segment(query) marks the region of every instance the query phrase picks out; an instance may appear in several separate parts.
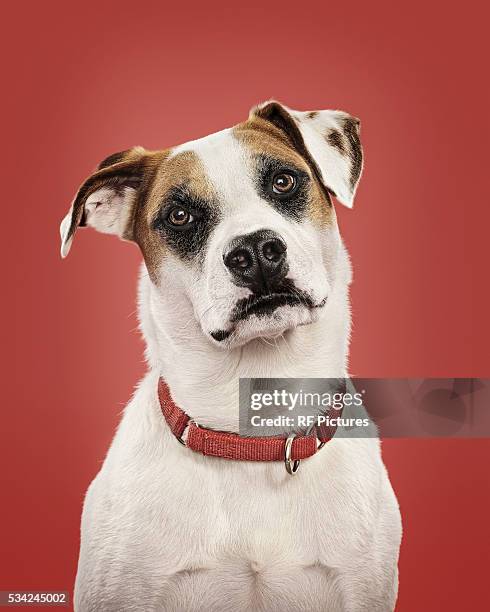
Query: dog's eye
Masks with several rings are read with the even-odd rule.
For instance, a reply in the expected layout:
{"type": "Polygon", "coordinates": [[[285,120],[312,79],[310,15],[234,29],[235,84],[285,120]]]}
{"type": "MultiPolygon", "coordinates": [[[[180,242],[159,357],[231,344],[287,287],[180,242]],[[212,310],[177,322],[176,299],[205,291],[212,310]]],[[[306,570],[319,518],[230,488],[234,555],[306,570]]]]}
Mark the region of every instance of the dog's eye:
{"type": "Polygon", "coordinates": [[[294,191],[298,182],[295,175],[285,172],[280,172],[275,174],[272,180],[272,191],[276,194],[281,195],[288,194],[294,191]]]}
{"type": "Polygon", "coordinates": [[[167,221],[172,225],[177,227],[181,227],[187,225],[192,222],[194,218],[184,207],[176,206],[170,210],[167,216],[167,221]]]}

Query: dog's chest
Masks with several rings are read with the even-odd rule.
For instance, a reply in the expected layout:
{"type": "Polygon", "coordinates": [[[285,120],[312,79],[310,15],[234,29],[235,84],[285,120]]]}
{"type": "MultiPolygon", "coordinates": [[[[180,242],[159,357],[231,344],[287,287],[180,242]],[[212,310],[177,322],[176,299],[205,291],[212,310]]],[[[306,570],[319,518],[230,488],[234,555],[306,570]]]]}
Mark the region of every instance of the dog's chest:
{"type": "Polygon", "coordinates": [[[305,472],[292,477],[287,474],[283,465],[266,466],[262,464],[243,466],[214,460],[211,468],[204,463],[210,459],[206,458],[188,469],[186,460],[180,462],[178,473],[163,475],[159,486],[155,486],[154,471],[152,481],[140,478],[131,513],[131,523],[137,523],[138,539],[127,538],[125,556],[136,559],[141,570],[152,583],[150,589],[156,599],[151,602],[152,609],[187,610],[271,610],[281,602],[281,609],[288,610],[290,600],[297,606],[300,598],[305,610],[323,609],[338,597],[334,566],[339,563],[346,543],[335,524],[335,508],[326,502],[330,487],[312,483],[309,471],[317,469],[306,460],[300,468],[305,472]]]}
{"type": "Polygon", "coordinates": [[[112,447],[103,469],[90,488],[84,510],[77,592],[108,603],[107,609],[116,609],[120,602],[135,602],[134,610],[214,610],[331,610],[342,609],[341,569],[368,555],[379,498],[377,470],[363,470],[362,466],[372,464],[377,448],[373,441],[356,441],[356,468],[351,440],[334,440],[315,456],[302,462],[297,476],[288,475],[282,462],[266,463],[236,462],[201,456],[179,445],[169,434],[161,443],[161,448],[135,444],[130,452],[131,439],[120,437],[112,447]],[[350,508],[359,508],[363,512],[346,512],[350,508]]]}

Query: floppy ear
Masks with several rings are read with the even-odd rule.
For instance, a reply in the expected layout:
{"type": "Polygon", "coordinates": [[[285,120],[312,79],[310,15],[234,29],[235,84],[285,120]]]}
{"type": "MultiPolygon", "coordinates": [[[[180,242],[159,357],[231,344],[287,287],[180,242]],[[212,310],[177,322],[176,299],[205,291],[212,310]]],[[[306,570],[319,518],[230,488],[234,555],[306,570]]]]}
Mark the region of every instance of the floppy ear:
{"type": "Polygon", "coordinates": [[[99,164],[97,171],[88,178],[81,186],[67,214],[60,225],[61,241],[61,256],[65,258],[70,249],[74,235],[78,227],[90,226],[104,233],[115,234],[124,239],[131,240],[133,236],[133,212],[139,188],[142,184],[146,151],[141,146],[112,155],[99,164]]]}
{"type": "Polygon", "coordinates": [[[343,204],[352,209],[356,189],[361,175],[363,164],[363,154],[359,137],[361,121],[342,111],[330,110],[302,112],[293,110],[275,101],[268,101],[252,109],[250,117],[256,116],[269,121],[286,133],[294,147],[305,157],[324,186],[331,193],[343,204]]]}

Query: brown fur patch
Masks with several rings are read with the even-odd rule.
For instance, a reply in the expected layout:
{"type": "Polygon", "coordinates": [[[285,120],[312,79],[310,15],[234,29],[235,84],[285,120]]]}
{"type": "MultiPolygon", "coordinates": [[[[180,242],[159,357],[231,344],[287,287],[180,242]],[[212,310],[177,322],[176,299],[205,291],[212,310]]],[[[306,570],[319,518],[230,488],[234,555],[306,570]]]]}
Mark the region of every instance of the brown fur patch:
{"type": "Polygon", "coordinates": [[[327,138],[327,142],[332,146],[338,150],[343,156],[347,152],[345,151],[344,140],[342,134],[338,131],[333,129],[328,132],[327,138]]]}
{"type": "Polygon", "coordinates": [[[351,187],[355,186],[361,174],[363,157],[362,149],[359,136],[360,126],[360,121],[356,118],[352,117],[344,118],[343,129],[349,144],[349,155],[351,159],[350,179],[351,187]]]}
{"type": "Polygon", "coordinates": [[[205,200],[215,199],[216,195],[197,155],[190,151],[183,152],[174,156],[170,155],[171,151],[163,151],[152,154],[151,164],[146,165],[153,170],[147,174],[149,179],[147,193],[141,193],[141,208],[136,212],[135,223],[135,240],[140,247],[151,279],[156,282],[158,269],[168,250],[160,236],[152,227],[153,222],[162,204],[171,190],[177,186],[185,186],[196,196],[205,200]]]}
{"type": "Polygon", "coordinates": [[[123,151],[112,154],[107,157],[99,164],[97,169],[100,170],[110,166],[116,163],[123,161],[131,154],[132,149],[128,149],[123,151]]]}
{"type": "Polygon", "coordinates": [[[317,225],[324,226],[332,221],[334,214],[330,199],[317,175],[316,169],[312,167],[309,156],[305,157],[294,145],[290,136],[272,122],[258,116],[252,115],[248,120],[236,126],[233,131],[238,140],[246,146],[256,155],[265,154],[282,161],[287,165],[289,163],[305,171],[311,177],[310,197],[308,213],[312,221],[317,225]]]}

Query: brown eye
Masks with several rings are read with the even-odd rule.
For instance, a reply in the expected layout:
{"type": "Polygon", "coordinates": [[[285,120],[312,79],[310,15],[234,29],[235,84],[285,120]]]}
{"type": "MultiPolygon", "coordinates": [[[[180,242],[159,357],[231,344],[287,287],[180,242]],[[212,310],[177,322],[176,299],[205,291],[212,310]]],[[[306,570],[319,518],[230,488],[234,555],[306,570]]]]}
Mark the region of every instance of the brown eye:
{"type": "Polygon", "coordinates": [[[273,192],[280,195],[290,193],[296,186],[296,178],[294,175],[284,172],[282,172],[275,175],[273,179],[272,187],[273,192]]]}
{"type": "Polygon", "coordinates": [[[185,209],[181,207],[174,207],[170,212],[167,217],[168,221],[171,225],[180,227],[186,225],[190,223],[194,220],[193,216],[185,209]]]}

